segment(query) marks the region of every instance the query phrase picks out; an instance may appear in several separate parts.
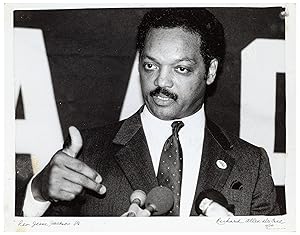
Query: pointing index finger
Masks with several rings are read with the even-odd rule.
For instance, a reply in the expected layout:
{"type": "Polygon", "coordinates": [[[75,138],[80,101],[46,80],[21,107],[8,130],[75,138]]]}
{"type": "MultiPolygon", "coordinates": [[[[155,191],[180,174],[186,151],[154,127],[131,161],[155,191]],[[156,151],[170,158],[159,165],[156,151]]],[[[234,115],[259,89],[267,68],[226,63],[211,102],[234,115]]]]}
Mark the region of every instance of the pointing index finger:
{"type": "Polygon", "coordinates": [[[92,168],[83,162],[64,153],[61,154],[65,154],[64,158],[61,158],[61,163],[69,170],[70,170],[68,174],[70,176],[66,176],[67,179],[75,183],[77,183],[85,187],[95,191],[100,194],[104,194],[106,192],[106,188],[105,186],[101,184],[102,180],[102,178],[100,174],[92,168]]]}

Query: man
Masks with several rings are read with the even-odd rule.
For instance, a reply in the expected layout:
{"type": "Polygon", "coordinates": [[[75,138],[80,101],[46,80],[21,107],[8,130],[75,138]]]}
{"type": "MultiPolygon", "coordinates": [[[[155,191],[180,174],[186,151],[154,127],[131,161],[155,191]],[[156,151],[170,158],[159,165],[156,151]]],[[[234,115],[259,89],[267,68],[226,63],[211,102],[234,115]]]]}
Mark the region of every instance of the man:
{"type": "Polygon", "coordinates": [[[69,129],[70,137],[66,142],[63,149],[54,155],[47,166],[28,184],[23,210],[25,216],[45,216],[49,215],[64,216],[72,215],[85,216],[120,216],[128,210],[130,204],[129,197],[134,190],[139,189],[147,193],[153,188],[159,185],[169,187],[174,195],[174,205],[167,214],[184,216],[197,215],[198,207],[197,196],[208,190],[219,193],[231,205],[226,208],[235,215],[270,215],[279,213],[268,157],[263,149],[254,146],[224,131],[205,116],[204,105],[206,86],[213,83],[224,56],[224,36],[222,24],[206,9],[154,9],[145,15],[138,29],[137,46],[139,53],[139,69],[142,92],[145,105],[136,113],[126,120],[103,127],[79,132],[75,127],[69,129]]]}

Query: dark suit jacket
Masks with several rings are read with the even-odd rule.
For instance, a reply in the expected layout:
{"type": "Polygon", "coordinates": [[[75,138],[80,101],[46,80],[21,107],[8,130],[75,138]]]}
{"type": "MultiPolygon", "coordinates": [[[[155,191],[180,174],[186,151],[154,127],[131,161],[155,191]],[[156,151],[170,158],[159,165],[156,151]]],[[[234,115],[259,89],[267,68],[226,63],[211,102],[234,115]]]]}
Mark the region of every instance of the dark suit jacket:
{"type": "MultiPolygon", "coordinates": [[[[82,132],[84,145],[79,158],[100,173],[103,179],[103,183],[107,188],[106,194],[102,196],[87,190],[71,202],[53,203],[44,215],[49,216],[119,216],[126,212],[130,204],[129,198],[132,192],[138,188],[147,192],[158,185],[141,121],[139,111],[126,120],[105,127],[92,129],[82,132]]],[[[198,194],[205,189],[214,189],[221,192],[225,196],[229,203],[235,206],[235,215],[259,215],[278,214],[279,210],[276,200],[276,193],[271,175],[268,157],[263,149],[252,145],[234,136],[227,134],[214,123],[207,119],[201,163],[196,191],[194,197],[194,203],[198,194]],[[226,169],[219,168],[215,162],[222,159],[227,165],[226,169]]],[[[197,215],[193,205],[191,209],[191,215],[197,215]]]]}

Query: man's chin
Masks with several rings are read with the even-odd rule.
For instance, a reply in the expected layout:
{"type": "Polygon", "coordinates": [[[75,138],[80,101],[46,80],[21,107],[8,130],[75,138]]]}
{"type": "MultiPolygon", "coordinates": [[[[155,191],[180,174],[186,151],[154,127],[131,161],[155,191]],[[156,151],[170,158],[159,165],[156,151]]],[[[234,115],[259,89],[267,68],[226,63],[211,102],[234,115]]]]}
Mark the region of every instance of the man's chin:
{"type": "Polygon", "coordinates": [[[158,118],[162,120],[171,120],[178,119],[180,118],[176,116],[176,112],[170,107],[148,107],[148,108],[152,115],[153,115],[158,118]]]}

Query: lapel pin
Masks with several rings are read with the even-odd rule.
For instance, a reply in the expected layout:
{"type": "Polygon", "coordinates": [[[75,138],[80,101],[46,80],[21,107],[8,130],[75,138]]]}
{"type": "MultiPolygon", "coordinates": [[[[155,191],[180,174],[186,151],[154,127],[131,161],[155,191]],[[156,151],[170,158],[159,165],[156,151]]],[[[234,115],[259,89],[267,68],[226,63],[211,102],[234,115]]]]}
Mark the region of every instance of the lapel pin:
{"type": "Polygon", "coordinates": [[[216,164],[220,169],[226,169],[227,167],[226,161],[225,163],[223,160],[218,160],[217,159],[216,164]]]}

